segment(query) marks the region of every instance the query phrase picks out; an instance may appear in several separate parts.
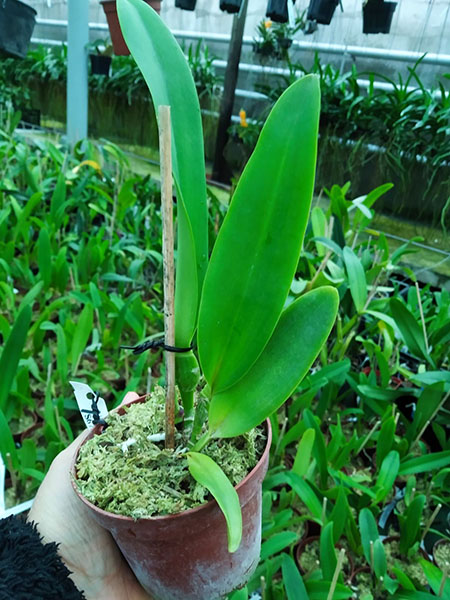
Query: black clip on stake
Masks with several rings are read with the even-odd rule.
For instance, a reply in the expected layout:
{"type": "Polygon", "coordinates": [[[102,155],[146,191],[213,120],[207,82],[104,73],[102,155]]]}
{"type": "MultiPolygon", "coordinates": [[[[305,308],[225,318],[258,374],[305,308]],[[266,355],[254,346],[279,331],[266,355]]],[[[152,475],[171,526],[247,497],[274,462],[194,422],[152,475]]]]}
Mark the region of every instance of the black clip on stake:
{"type": "Polygon", "coordinates": [[[108,423],[103,419],[100,418],[100,412],[98,407],[99,393],[100,392],[96,392],[91,404],[91,410],[84,409],[80,412],[88,413],[93,415],[93,425],[103,425],[104,430],[108,427],[108,423]]]}
{"type": "Polygon", "coordinates": [[[140,354],[147,350],[157,349],[161,348],[166,351],[177,353],[182,353],[191,351],[193,349],[193,345],[186,348],[182,348],[168,345],[165,344],[164,340],[151,340],[136,346],[120,346],[121,349],[127,349],[132,350],[134,355],[140,354]]]}

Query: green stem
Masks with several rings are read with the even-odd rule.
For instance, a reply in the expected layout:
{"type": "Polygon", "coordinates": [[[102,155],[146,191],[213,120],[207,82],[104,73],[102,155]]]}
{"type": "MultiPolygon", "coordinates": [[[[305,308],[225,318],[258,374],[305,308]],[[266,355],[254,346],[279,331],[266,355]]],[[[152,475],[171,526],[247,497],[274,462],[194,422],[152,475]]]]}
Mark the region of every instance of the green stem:
{"type": "Polygon", "coordinates": [[[200,438],[196,443],[191,449],[192,452],[200,452],[207,444],[210,440],[211,439],[211,435],[209,431],[207,431],[204,435],[200,437],[200,438]]]}

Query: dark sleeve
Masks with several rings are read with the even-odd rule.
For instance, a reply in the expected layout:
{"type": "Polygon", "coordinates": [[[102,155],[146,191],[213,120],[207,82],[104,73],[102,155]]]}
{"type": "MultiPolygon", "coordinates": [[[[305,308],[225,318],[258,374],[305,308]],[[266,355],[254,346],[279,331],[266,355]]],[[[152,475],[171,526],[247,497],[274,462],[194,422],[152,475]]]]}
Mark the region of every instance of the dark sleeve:
{"type": "Polygon", "coordinates": [[[85,596],[78,590],[73,582],[69,577],[70,572],[64,564],[57,552],[59,544],[53,543],[44,543],[34,523],[28,523],[17,517],[0,518],[0,600],[85,600],[85,596]]]}

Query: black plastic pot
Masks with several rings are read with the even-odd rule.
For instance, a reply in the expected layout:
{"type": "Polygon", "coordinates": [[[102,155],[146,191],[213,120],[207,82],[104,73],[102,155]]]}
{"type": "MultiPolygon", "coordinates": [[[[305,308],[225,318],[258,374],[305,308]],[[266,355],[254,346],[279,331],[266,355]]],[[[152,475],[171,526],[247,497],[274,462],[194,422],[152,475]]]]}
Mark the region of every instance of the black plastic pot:
{"type": "Polygon", "coordinates": [[[363,6],[363,33],[368,34],[374,34],[378,33],[389,34],[394,12],[398,3],[392,2],[385,2],[377,0],[372,0],[363,6]]]}
{"type": "Polygon", "coordinates": [[[285,23],[288,22],[289,14],[288,16],[287,0],[269,0],[266,13],[266,16],[275,22],[285,23]]]}
{"type": "Polygon", "coordinates": [[[230,13],[238,13],[240,10],[242,4],[242,0],[220,0],[220,9],[223,11],[230,13]]]}
{"type": "Polygon", "coordinates": [[[18,0],[0,0],[0,53],[4,55],[20,58],[24,58],[27,53],[28,47],[34,28],[37,12],[31,7],[18,0]]]}
{"type": "Polygon", "coordinates": [[[313,20],[320,24],[329,25],[334,14],[335,10],[339,3],[339,0],[311,0],[308,8],[307,17],[308,20],[313,20]]]}
{"type": "Polygon", "coordinates": [[[101,55],[97,54],[90,54],[89,57],[90,57],[91,69],[92,74],[107,76],[109,76],[109,73],[112,60],[110,56],[101,55]]]}
{"type": "Polygon", "coordinates": [[[196,6],[196,1],[198,0],[175,0],[175,7],[180,9],[194,11],[196,6]]]}

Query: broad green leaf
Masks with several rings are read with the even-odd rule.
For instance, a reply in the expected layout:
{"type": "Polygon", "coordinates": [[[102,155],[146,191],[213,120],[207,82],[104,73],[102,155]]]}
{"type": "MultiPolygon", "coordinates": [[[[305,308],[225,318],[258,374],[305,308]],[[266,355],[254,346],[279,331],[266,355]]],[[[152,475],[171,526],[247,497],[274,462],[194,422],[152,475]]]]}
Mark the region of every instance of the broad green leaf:
{"type": "Polygon", "coordinates": [[[399,329],[404,342],[408,348],[414,355],[427,361],[434,366],[432,361],[426,349],[422,326],[404,304],[396,298],[392,298],[389,303],[392,315],[399,329]]]}
{"type": "Polygon", "coordinates": [[[421,473],[447,467],[450,465],[450,450],[434,453],[433,453],[418,457],[409,459],[402,461],[399,470],[399,475],[403,475],[421,473]]]}
{"type": "Polygon", "coordinates": [[[178,194],[178,254],[175,307],[176,339],[177,345],[188,346],[195,330],[198,304],[208,257],[206,195],[206,185],[201,117],[198,97],[191,72],[181,48],[167,27],[153,9],[140,0],[118,0],[117,6],[122,32],[133,57],[142,73],[151,93],[154,106],[167,105],[171,106],[173,172],[178,194]]]}
{"type": "Polygon", "coordinates": [[[229,600],[248,600],[248,591],[247,586],[243,588],[235,591],[228,596],[229,600]]]}
{"type": "Polygon", "coordinates": [[[307,507],[316,520],[320,521],[322,517],[322,505],[314,491],[311,487],[308,482],[304,480],[293,472],[287,472],[282,475],[284,475],[283,479],[289,484],[300,499],[307,507]]]}
{"type": "Polygon", "coordinates": [[[237,492],[220,467],[209,456],[195,452],[190,452],[187,454],[188,468],[193,478],[199,483],[208,489],[217,502],[224,515],[227,524],[228,538],[228,550],[230,553],[234,552],[238,549],[241,542],[242,534],[242,517],[239,498],[237,492]]]}
{"type": "MultiPolygon", "coordinates": [[[[439,593],[443,575],[442,570],[429,561],[421,558],[420,563],[431,588],[436,595],[439,593]]],[[[447,576],[443,591],[441,598],[450,598],[450,578],[447,576]]]]}
{"type": "Polygon", "coordinates": [[[410,443],[413,441],[416,436],[420,434],[427,421],[431,420],[442,400],[444,389],[444,382],[438,382],[424,388],[418,399],[414,416],[413,421],[407,430],[406,437],[410,443]]]}
{"type": "Polygon", "coordinates": [[[43,281],[40,281],[34,285],[27,293],[23,298],[19,306],[19,312],[24,306],[28,305],[32,306],[34,302],[41,292],[44,285],[43,281]]]}
{"type": "MultiPolygon", "coordinates": [[[[311,222],[313,233],[315,238],[320,237],[326,237],[327,221],[326,216],[321,208],[315,205],[311,212],[311,222]]],[[[316,247],[318,255],[322,257],[327,253],[323,245],[316,241],[316,247]]]]}
{"type": "Polygon", "coordinates": [[[417,540],[419,533],[422,516],[426,500],[426,496],[423,494],[417,494],[409,505],[403,515],[399,515],[400,535],[400,552],[405,555],[417,540]]]}
{"type": "Polygon", "coordinates": [[[287,554],[283,555],[282,570],[282,574],[287,600],[309,600],[309,598],[302,578],[299,572],[296,564],[292,557],[287,554]]]}
{"type": "Polygon", "coordinates": [[[290,531],[284,531],[274,535],[262,544],[260,557],[262,561],[263,560],[274,554],[275,554],[298,541],[298,534],[294,532],[290,531]]]}
{"type": "Polygon", "coordinates": [[[72,376],[76,373],[82,353],[85,349],[93,328],[93,308],[92,304],[86,304],[83,309],[79,317],[72,342],[71,354],[72,366],[72,376]]]}
{"type": "Polygon", "coordinates": [[[396,478],[399,473],[400,461],[400,457],[398,451],[392,450],[387,454],[382,463],[380,468],[375,487],[377,491],[376,496],[377,501],[383,500],[393,488],[396,478]]]}
{"type": "Polygon", "coordinates": [[[19,313],[1,354],[0,361],[0,371],[1,375],[0,384],[0,409],[6,412],[10,390],[15,377],[18,366],[26,340],[31,320],[32,311],[30,306],[26,305],[19,313]]]}
{"type": "Polygon", "coordinates": [[[406,590],[401,590],[394,593],[396,594],[392,596],[392,600],[436,600],[436,596],[425,592],[406,590]]]}
{"type": "Polygon", "coordinates": [[[390,571],[396,578],[400,584],[404,589],[411,590],[415,590],[415,587],[407,575],[397,567],[390,565],[390,571]]]}
{"type": "Polygon", "coordinates": [[[371,542],[373,543],[377,540],[379,540],[379,534],[375,518],[372,513],[368,508],[363,508],[359,515],[359,526],[361,535],[361,539],[364,555],[369,565],[372,565],[371,542]]]}
{"type": "Polygon", "coordinates": [[[51,272],[52,268],[51,257],[51,249],[50,240],[48,232],[46,228],[42,228],[40,231],[38,241],[38,260],[39,272],[41,276],[43,282],[46,289],[50,286],[51,280],[51,272]]]}
{"type": "Polygon", "coordinates": [[[209,413],[209,427],[214,437],[230,437],[242,434],[260,423],[280,406],[295,389],[309,369],[327,338],[334,323],[338,302],[338,296],[334,288],[323,287],[302,296],[285,309],[268,344],[254,365],[239,382],[221,393],[214,394],[211,401],[209,413]]]}
{"type": "Polygon", "coordinates": [[[292,471],[301,477],[305,475],[307,471],[310,464],[312,448],[314,443],[315,435],[315,430],[312,428],[308,428],[304,433],[298,445],[296,455],[292,469],[292,471]]]}
{"type": "Polygon", "coordinates": [[[4,414],[0,408],[0,453],[6,466],[8,467],[6,456],[9,453],[11,457],[11,462],[14,469],[17,469],[19,465],[18,456],[13,437],[9,428],[8,423],[4,414]]]}
{"type": "Polygon", "coordinates": [[[378,436],[376,450],[376,464],[379,469],[384,459],[391,449],[394,441],[394,437],[396,425],[395,418],[392,416],[385,420],[381,428],[380,432],[378,436]]]}
{"type": "MultiPolygon", "coordinates": [[[[306,588],[309,596],[309,600],[327,600],[330,589],[331,582],[311,580],[310,578],[309,580],[305,582],[306,588]]],[[[333,600],[344,600],[353,597],[353,591],[348,587],[338,583],[333,594],[333,600]]]]}
{"type": "Polygon", "coordinates": [[[329,520],[334,523],[334,542],[337,543],[345,529],[350,514],[350,509],[345,491],[344,490],[344,486],[340,485],[339,488],[335,504],[330,515],[329,520]]]}
{"type": "Polygon", "coordinates": [[[336,554],[334,546],[333,525],[332,521],[322,528],[320,536],[320,564],[324,579],[331,581],[333,577],[336,568],[337,562],[336,554]]]}
{"type": "Polygon", "coordinates": [[[205,279],[200,306],[198,332],[198,349],[203,372],[215,395],[236,383],[250,369],[268,342],[277,324],[296,270],[311,203],[316,159],[320,95],[319,81],[316,76],[309,75],[297,81],[284,92],[273,108],[262,130],[256,147],[241,176],[213,250],[205,279]]]}
{"type": "Polygon", "coordinates": [[[327,449],[325,443],[324,436],[313,414],[309,409],[305,409],[303,414],[305,423],[309,428],[313,428],[315,432],[315,437],[313,449],[313,455],[316,459],[320,474],[321,484],[325,489],[328,476],[328,466],[327,449]]]}
{"type": "Polygon", "coordinates": [[[373,567],[377,578],[384,577],[386,576],[387,568],[387,564],[385,552],[382,541],[380,539],[376,539],[373,544],[373,567]]]}
{"type": "Polygon", "coordinates": [[[62,169],[59,173],[55,187],[51,198],[50,205],[50,218],[52,223],[59,225],[59,219],[62,217],[66,200],[66,190],[65,175],[62,169]]]}
{"type": "Polygon", "coordinates": [[[367,285],[365,272],[360,260],[351,248],[346,246],[343,251],[343,256],[348,278],[351,295],[357,312],[362,314],[367,298],[367,285]]]}

